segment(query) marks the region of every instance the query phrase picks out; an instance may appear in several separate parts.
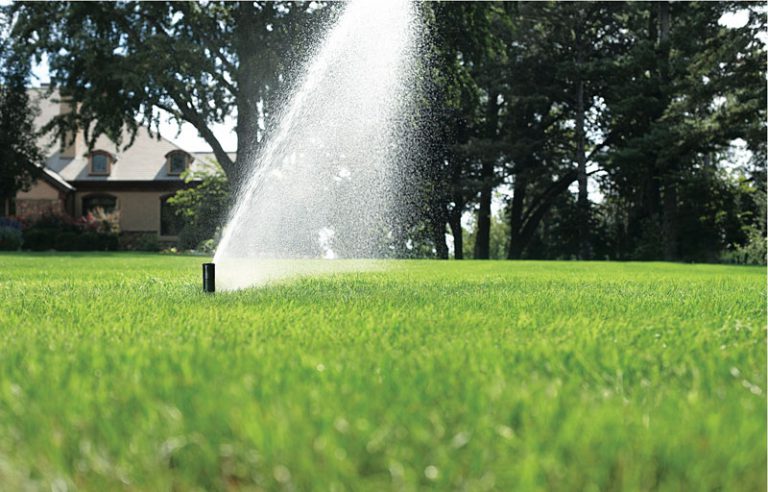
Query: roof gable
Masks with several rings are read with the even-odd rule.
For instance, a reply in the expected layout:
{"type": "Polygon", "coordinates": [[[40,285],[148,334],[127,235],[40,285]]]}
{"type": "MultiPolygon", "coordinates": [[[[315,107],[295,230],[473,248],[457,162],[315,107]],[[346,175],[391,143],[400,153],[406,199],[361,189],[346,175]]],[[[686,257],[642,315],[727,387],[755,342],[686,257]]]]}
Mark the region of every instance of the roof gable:
{"type": "MultiPolygon", "coordinates": [[[[62,155],[60,147],[51,135],[39,136],[38,143],[46,156],[45,165],[47,169],[57,174],[65,181],[181,181],[179,174],[170,174],[166,156],[176,151],[182,151],[193,157],[190,169],[205,172],[215,172],[216,166],[197,158],[195,153],[190,153],[161,136],[151,136],[147,127],[140,127],[136,135],[133,144],[127,148],[122,148],[103,134],[96,141],[92,151],[102,150],[114,156],[110,174],[106,176],[90,175],[90,153],[81,130],[76,137],[74,157],[62,155]]],[[[40,109],[34,121],[38,130],[60,113],[59,94],[55,91],[49,95],[45,89],[30,89],[30,101],[40,109]]],[[[125,130],[124,141],[130,141],[130,135],[125,130]]]]}

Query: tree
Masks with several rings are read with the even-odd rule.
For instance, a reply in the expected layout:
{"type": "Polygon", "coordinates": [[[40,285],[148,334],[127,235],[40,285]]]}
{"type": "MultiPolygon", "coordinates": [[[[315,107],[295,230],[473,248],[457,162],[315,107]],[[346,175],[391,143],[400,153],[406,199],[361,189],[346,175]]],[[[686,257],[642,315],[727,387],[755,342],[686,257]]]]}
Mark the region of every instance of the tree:
{"type": "Polygon", "coordinates": [[[477,42],[468,53],[472,62],[472,73],[481,92],[482,118],[479,122],[475,135],[465,146],[465,152],[473,154],[478,163],[477,181],[479,189],[474,254],[474,259],[489,259],[492,221],[491,210],[493,189],[501,183],[497,171],[501,157],[497,147],[500,137],[500,116],[505,101],[502,94],[504,82],[504,72],[502,68],[507,64],[506,35],[510,27],[510,10],[507,5],[494,3],[488,6],[476,7],[473,17],[472,27],[477,37],[477,42]]]}
{"type": "MultiPolygon", "coordinates": [[[[765,44],[758,39],[766,24],[758,4],[733,2],[581,3],[502,3],[438,2],[419,5],[428,30],[423,59],[428,62],[420,80],[427,94],[406,120],[424,130],[417,141],[423,147],[406,187],[409,195],[403,198],[403,221],[392,229],[392,254],[448,256],[445,231],[453,232],[456,258],[464,256],[462,217],[471,211],[477,215],[470,241],[475,258],[486,258],[497,248],[499,227],[490,216],[492,195],[504,194],[508,258],[561,258],[716,259],[723,248],[738,248],[754,230],[765,231],[755,194],[765,193],[765,44]],[[754,156],[750,167],[734,173],[726,151],[735,139],[742,139],[754,156]],[[718,23],[723,13],[747,9],[750,21],[741,28],[726,28],[718,23]],[[598,172],[604,201],[590,203],[587,186],[590,174],[598,172]]],[[[13,36],[19,54],[48,55],[54,84],[80,102],[78,114],[62,116],[50,126],[63,135],[73,124],[85,128],[91,140],[99,133],[118,135],[125,125],[135,131],[141,123],[156,129],[161,110],[193,124],[209,143],[235,189],[244,163],[254,158],[294,74],[289,65],[302,57],[309,26],[322,26],[338,9],[315,3],[119,3],[15,4],[3,8],[14,20],[13,36]],[[230,161],[209,128],[231,113],[237,115],[238,161],[230,161]]]]}
{"type": "MultiPolygon", "coordinates": [[[[582,233],[590,225],[586,201],[586,165],[606,143],[593,128],[597,123],[586,118],[600,102],[597,96],[614,52],[624,49],[618,25],[613,18],[618,7],[601,4],[580,5],[546,4],[494,4],[437,4],[440,51],[446,55],[440,68],[443,72],[464,73],[467,78],[445,77],[449,89],[459,92],[460,87],[471,87],[468,106],[454,105],[450,108],[459,114],[451,123],[456,130],[442,133],[455,139],[448,148],[463,169],[457,172],[448,171],[452,159],[445,158],[445,174],[457,177],[451,189],[462,190],[462,205],[477,204],[474,238],[474,258],[488,258],[492,224],[490,217],[492,191],[502,183],[508,183],[513,188],[508,200],[509,239],[508,257],[519,258],[552,204],[576,181],[580,181],[582,217],[588,224],[580,229],[582,233]]],[[[455,238],[460,236],[460,213],[451,220],[455,238]]]]}
{"type": "Polygon", "coordinates": [[[464,259],[464,233],[461,223],[462,217],[478,192],[475,166],[476,156],[465,147],[481,125],[480,91],[465,61],[469,53],[476,53],[478,41],[470,28],[482,11],[478,5],[466,3],[434,3],[422,3],[421,13],[426,25],[426,38],[431,41],[425,45],[427,85],[421,92],[427,97],[422,104],[423,117],[421,126],[422,140],[425,150],[420,173],[424,178],[422,189],[425,216],[430,228],[437,256],[447,258],[448,248],[445,239],[446,223],[453,237],[455,259],[464,259]]]}
{"type": "Polygon", "coordinates": [[[572,217],[577,226],[578,258],[587,259],[594,253],[591,242],[593,223],[587,188],[589,172],[587,168],[611,141],[611,132],[605,122],[601,94],[615,79],[612,73],[613,64],[627,51],[627,41],[622,31],[621,4],[594,2],[557,4],[543,3],[526,4],[520,7],[517,63],[511,69],[513,80],[510,97],[519,94],[509,109],[510,114],[521,113],[507,138],[511,141],[528,141],[535,145],[528,151],[518,148],[512,158],[513,166],[510,170],[515,182],[514,193],[524,195],[510,199],[513,210],[510,216],[515,223],[511,231],[510,258],[521,255],[540,222],[563,193],[575,182],[577,186],[576,212],[572,217]],[[521,211],[527,201],[536,208],[526,213],[521,211]],[[531,192],[541,194],[539,199],[526,200],[531,192]],[[532,180],[531,173],[538,179],[532,180]]]}
{"type": "Polygon", "coordinates": [[[9,49],[6,40],[0,40],[0,204],[4,207],[8,200],[12,199],[18,191],[28,189],[37,175],[42,157],[37,145],[33,119],[34,113],[30,108],[27,87],[29,67],[25,60],[14,55],[9,49]]]}
{"type": "Polygon", "coordinates": [[[179,234],[181,246],[187,248],[198,248],[203,242],[213,239],[219,231],[218,229],[224,218],[223,214],[228,210],[231,204],[231,195],[226,177],[219,172],[194,172],[186,171],[182,176],[187,184],[196,180],[198,185],[177,191],[177,193],[167,201],[173,206],[174,212],[182,221],[183,225],[181,233],[179,234]]]}
{"type": "Polygon", "coordinates": [[[78,111],[55,118],[46,129],[56,131],[62,137],[76,127],[83,129],[90,145],[102,133],[119,143],[124,128],[134,137],[141,125],[157,131],[163,111],[178,121],[191,123],[211,148],[232,183],[237,183],[245,167],[254,160],[285,87],[294,75],[289,66],[304,56],[309,24],[321,25],[335,9],[314,2],[298,3],[248,2],[120,2],[15,3],[3,8],[13,22],[12,36],[18,53],[39,59],[44,55],[48,57],[52,88],[58,88],[78,103],[78,111]],[[213,124],[220,123],[233,114],[237,117],[237,161],[231,159],[211,129],[213,124]]]}
{"type": "Polygon", "coordinates": [[[765,19],[752,10],[751,21],[744,27],[732,29],[721,26],[718,21],[724,13],[750,4],[718,2],[683,4],[633,4],[627,11],[626,25],[633,39],[633,48],[615,69],[623,78],[603,92],[609,115],[614,143],[604,157],[603,163],[608,172],[604,190],[619,195],[627,210],[622,256],[640,258],[688,259],[702,257],[690,251],[691,243],[708,240],[703,228],[686,226],[685,247],[680,242],[684,225],[708,220],[704,202],[692,209],[679,194],[695,183],[706,186],[690,197],[697,201],[724,185],[719,158],[735,138],[745,139],[753,152],[764,155],[765,115],[765,47],[757,38],[757,33],[765,28],[765,19]]]}

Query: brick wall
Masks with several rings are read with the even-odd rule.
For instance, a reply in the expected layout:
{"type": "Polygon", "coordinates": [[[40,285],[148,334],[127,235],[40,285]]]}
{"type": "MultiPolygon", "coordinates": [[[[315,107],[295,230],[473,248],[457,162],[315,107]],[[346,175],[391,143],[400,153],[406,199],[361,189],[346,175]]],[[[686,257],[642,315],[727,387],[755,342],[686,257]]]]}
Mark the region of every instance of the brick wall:
{"type": "Polygon", "coordinates": [[[64,214],[64,208],[62,200],[58,199],[24,199],[16,198],[16,213],[17,217],[30,218],[38,217],[47,212],[52,212],[58,214],[64,214]]]}

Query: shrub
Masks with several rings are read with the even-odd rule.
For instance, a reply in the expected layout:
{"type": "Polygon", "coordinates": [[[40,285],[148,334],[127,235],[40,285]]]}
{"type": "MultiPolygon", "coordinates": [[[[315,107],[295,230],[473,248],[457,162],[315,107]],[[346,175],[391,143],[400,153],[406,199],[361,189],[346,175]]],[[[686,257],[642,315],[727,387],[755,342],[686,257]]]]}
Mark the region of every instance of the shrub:
{"type": "Polygon", "coordinates": [[[136,243],[136,250],[140,251],[144,251],[153,252],[160,251],[161,247],[159,240],[156,234],[145,234],[140,237],[136,243]]]}
{"type": "Polygon", "coordinates": [[[100,234],[92,231],[85,231],[79,235],[76,240],[77,246],[77,250],[82,251],[92,251],[97,250],[100,242],[100,234]]]}
{"type": "Polygon", "coordinates": [[[211,254],[215,253],[216,247],[218,243],[216,238],[212,238],[203,241],[197,245],[197,249],[199,252],[211,254]]]}
{"type": "Polygon", "coordinates": [[[22,234],[19,228],[17,228],[5,225],[0,225],[0,250],[5,251],[16,251],[21,247],[23,239],[22,234]]]}
{"type": "Polygon", "coordinates": [[[24,248],[33,251],[47,251],[54,248],[55,238],[59,231],[55,229],[45,228],[32,228],[23,232],[23,244],[24,248]]]}
{"type": "Polygon", "coordinates": [[[60,251],[112,251],[118,249],[118,236],[111,230],[115,229],[112,222],[118,219],[119,215],[103,214],[98,219],[91,214],[75,221],[66,216],[62,216],[51,213],[47,213],[36,220],[23,233],[23,248],[35,251],[46,251],[54,249],[60,251]]]}
{"type": "Polygon", "coordinates": [[[13,217],[0,217],[0,227],[5,227],[12,228],[16,229],[20,231],[23,229],[23,224],[21,220],[17,218],[13,217]]]}
{"type": "Polygon", "coordinates": [[[73,219],[66,215],[62,215],[49,211],[48,211],[35,220],[29,227],[29,229],[36,229],[53,230],[61,232],[67,231],[78,232],[79,229],[77,223],[73,219]]]}
{"type": "Polygon", "coordinates": [[[23,248],[34,251],[46,251],[63,247],[67,250],[73,249],[73,247],[65,244],[79,233],[79,229],[73,220],[69,217],[65,215],[61,215],[48,211],[33,221],[28,228],[23,231],[23,248]]]}
{"type": "Polygon", "coordinates": [[[115,251],[119,249],[119,239],[117,234],[98,234],[98,251],[115,251]]]}
{"type": "Polygon", "coordinates": [[[183,249],[194,249],[203,241],[207,239],[207,231],[206,231],[191,224],[186,224],[179,234],[178,239],[179,246],[183,249]]]}
{"type": "Polygon", "coordinates": [[[223,173],[188,173],[184,175],[186,183],[199,182],[193,187],[179,191],[167,201],[174,209],[175,214],[184,220],[184,225],[179,235],[179,244],[182,248],[189,249],[196,248],[202,243],[214,237],[221,225],[230,204],[231,196],[227,180],[223,173]]]}
{"type": "Polygon", "coordinates": [[[760,228],[753,226],[746,227],[747,241],[744,245],[737,245],[731,250],[722,255],[722,260],[729,263],[761,265],[765,265],[768,255],[768,240],[760,228]]]}
{"type": "Polygon", "coordinates": [[[79,240],[80,236],[77,232],[69,231],[63,231],[56,234],[55,239],[53,243],[53,248],[59,251],[73,251],[79,249],[80,242],[79,240]]]}
{"type": "Polygon", "coordinates": [[[119,225],[120,213],[118,210],[111,212],[105,212],[102,207],[97,207],[84,216],[79,218],[75,223],[80,230],[104,233],[119,233],[120,229],[119,225]]]}

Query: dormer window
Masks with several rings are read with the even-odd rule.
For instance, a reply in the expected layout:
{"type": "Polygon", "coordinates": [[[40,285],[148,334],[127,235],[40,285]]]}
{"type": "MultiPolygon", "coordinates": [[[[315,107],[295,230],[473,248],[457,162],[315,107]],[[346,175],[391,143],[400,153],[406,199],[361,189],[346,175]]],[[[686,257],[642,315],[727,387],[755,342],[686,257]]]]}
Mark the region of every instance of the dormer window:
{"type": "Polygon", "coordinates": [[[111,166],[115,160],[108,152],[97,150],[92,152],[89,159],[90,163],[90,170],[89,174],[94,175],[108,176],[111,172],[111,166]]]}
{"type": "Polygon", "coordinates": [[[191,156],[185,152],[180,150],[174,150],[166,155],[167,165],[169,175],[179,175],[186,170],[191,160],[191,156]]]}

